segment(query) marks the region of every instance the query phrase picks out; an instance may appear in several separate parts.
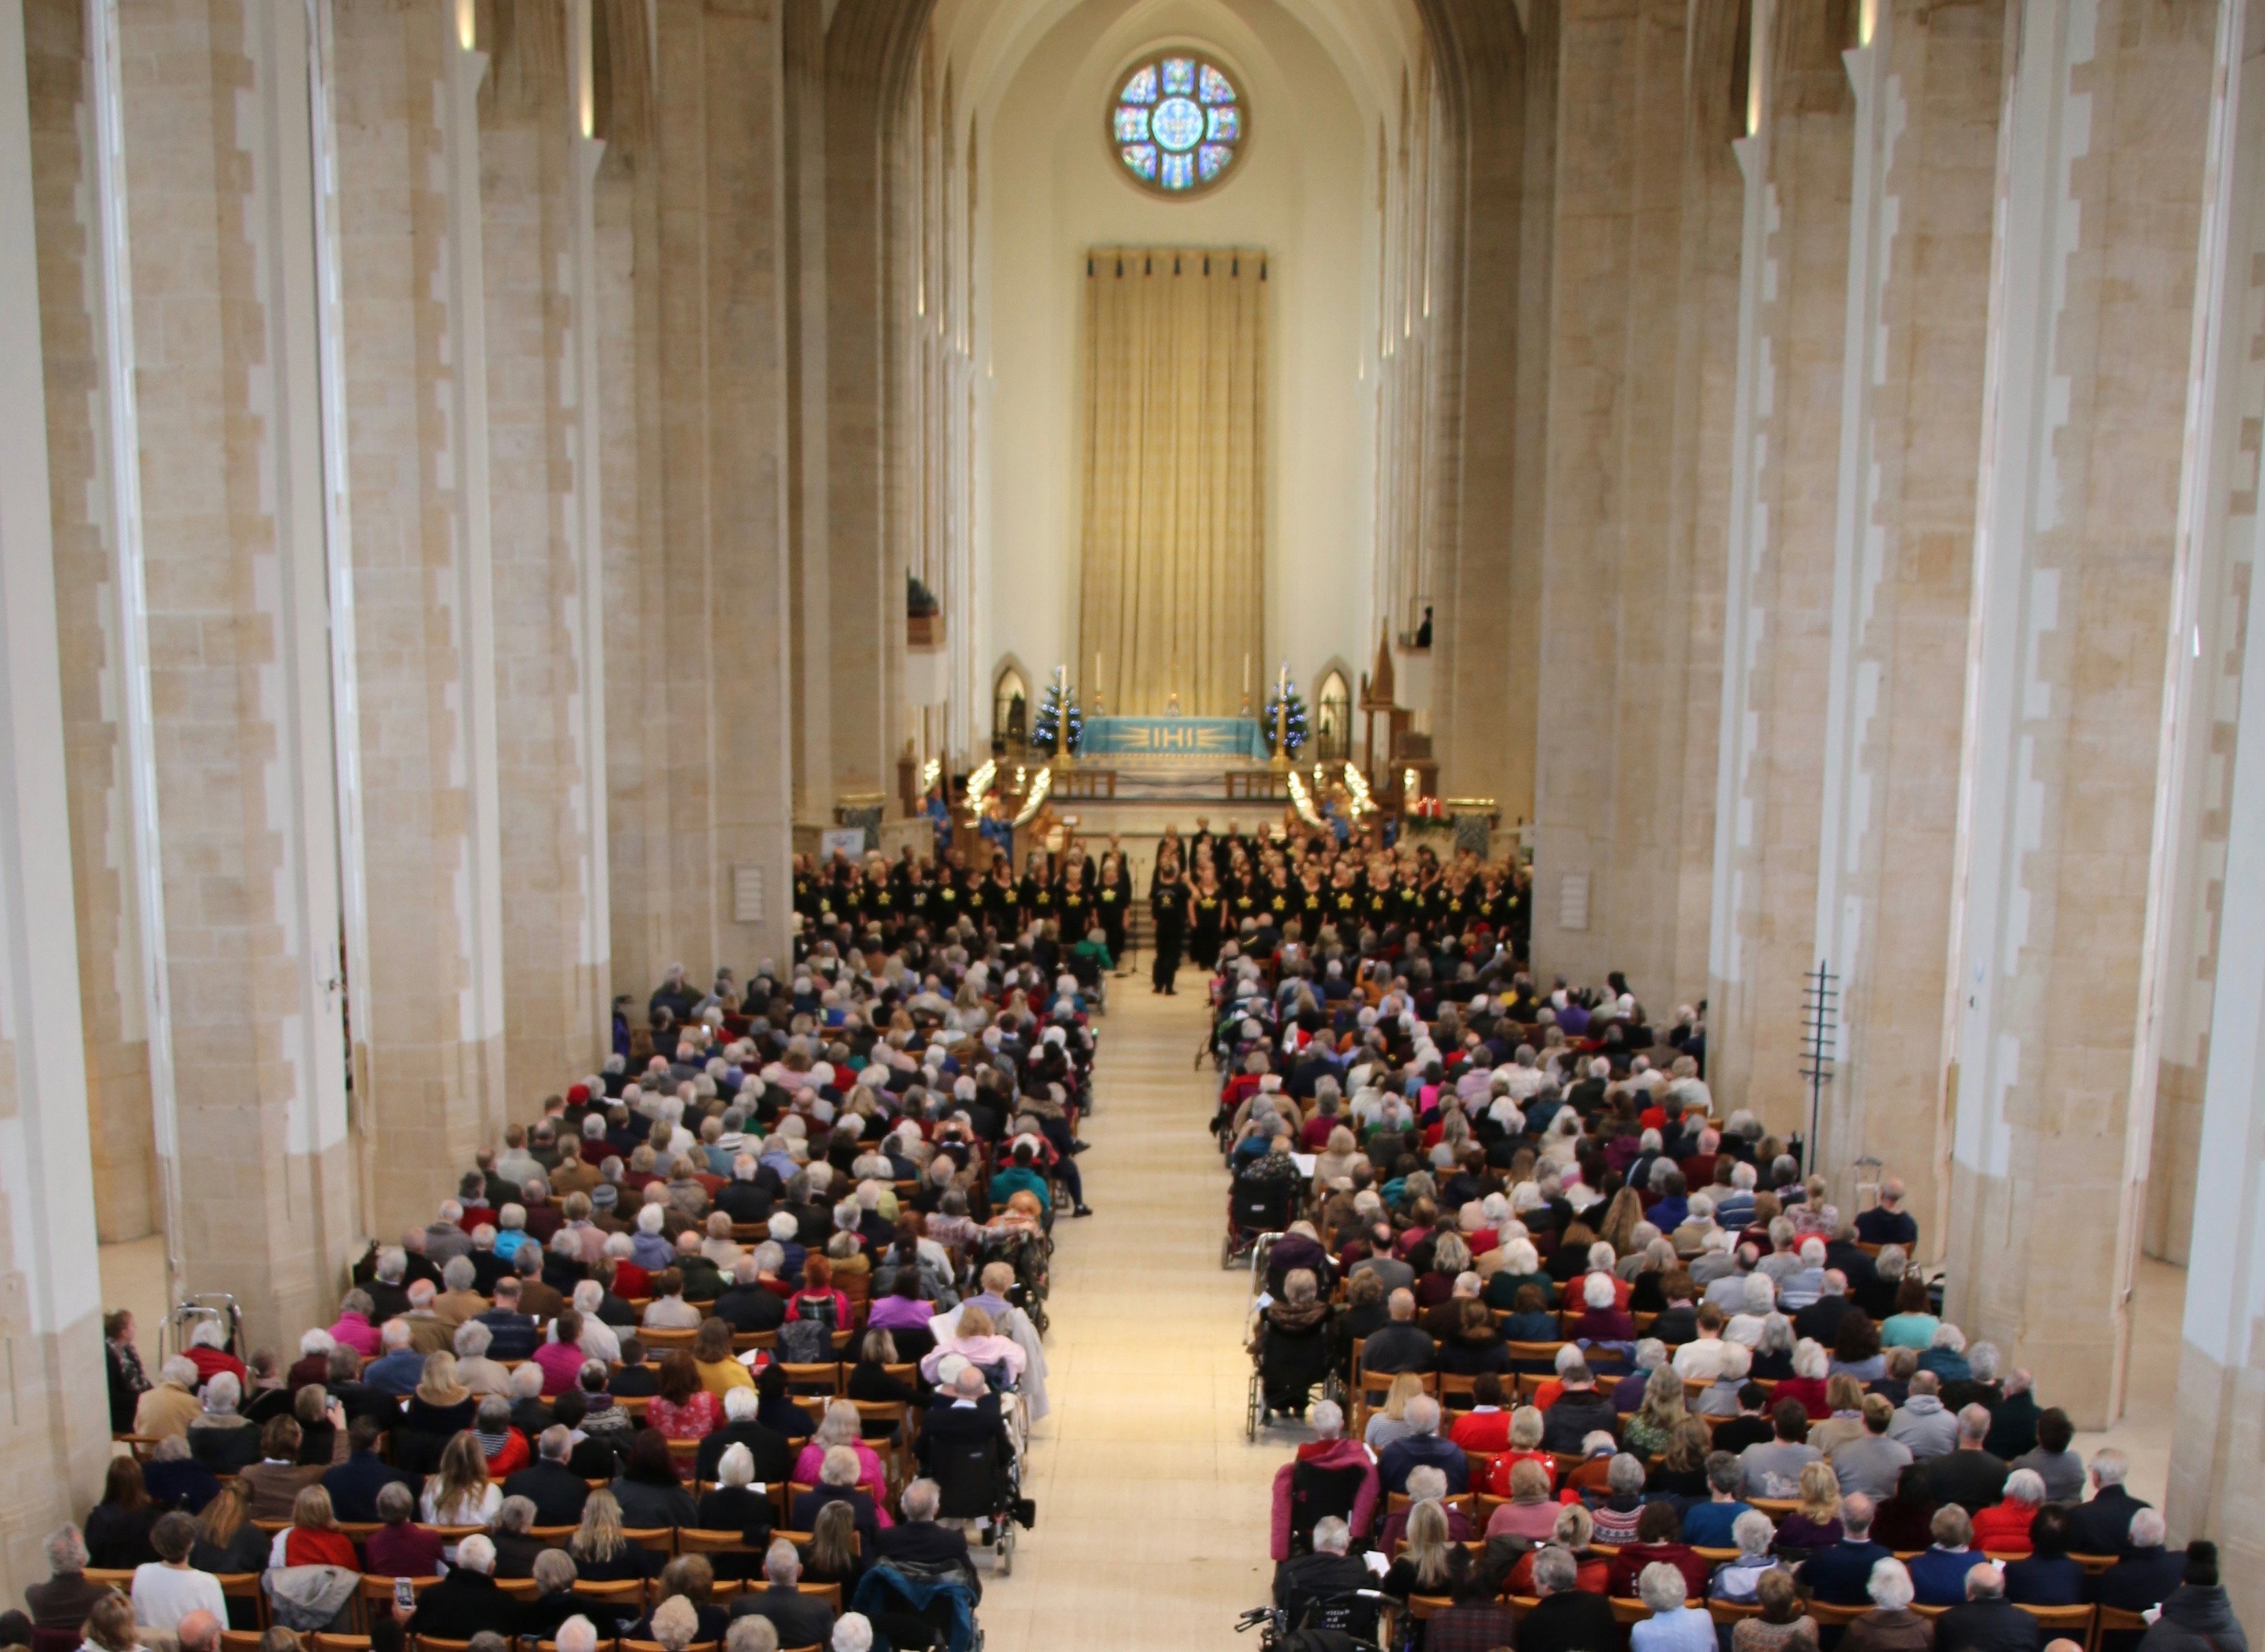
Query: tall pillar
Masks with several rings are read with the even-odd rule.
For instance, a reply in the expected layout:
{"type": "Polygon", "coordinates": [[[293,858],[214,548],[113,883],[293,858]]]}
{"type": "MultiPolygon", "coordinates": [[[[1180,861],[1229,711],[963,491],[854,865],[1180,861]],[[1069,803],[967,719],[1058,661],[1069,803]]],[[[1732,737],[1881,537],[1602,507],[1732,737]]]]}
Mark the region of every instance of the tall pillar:
{"type": "Polygon", "coordinates": [[[783,218],[789,450],[786,479],[790,564],[794,819],[804,823],[831,823],[834,797],[832,725],[827,331],[828,314],[826,179],[826,16],[822,0],[783,0],[783,148],[785,178],[783,218]]]}
{"type": "Polygon", "coordinates": [[[1714,705],[1722,576],[1721,429],[1736,313],[1738,196],[1730,156],[1737,5],[1565,5],[1558,15],[1557,176],[1551,191],[1554,322],[1548,340],[1547,487],[1535,626],[1540,660],[1535,810],[1534,959],[1540,970],[1591,981],[1618,968],[1657,1017],[1705,991],[1706,886],[1712,847],[1714,717],[1693,718],[1693,704],[1714,705]]]}
{"type": "Polygon", "coordinates": [[[1854,102],[1840,52],[1855,39],[1853,5],[1758,3],[1754,10],[1752,133],[1739,153],[1752,187],[1741,303],[1742,365],[1728,587],[1709,991],[1709,1080],[1725,1105],[1752,1110],[1770,1129],[1807,1128],[1797,1044],[1805,973],[1810,969],[1833,586],[1833,551],[1846,307],[1854,102]]]}
{"type": "Polygon", "coordinates": [[[34,176],[55,578],[76,907],[98,1233],[105,1242],[137,1239],[166,1227],[153,1103],[152,1020],[142,899],[147,713],[146,637],[129,586],[138,589],[139,500],[134,466],[117,467],[113,455],[133,448],[131,312],[111,273],[121,268],[119,169],[104,147],[115,130],[114,55],[92,47],[112,35],[113,7],[69,0],[30,0],[25,10],[33,132],[40,162],[34,176]]]}
{"type": "Polygon", "coordinates": [[[905,419],[897,358],[909,304],[899,287],[905,262],[892,256],[914,217],[907,190],[903,116],[908,85],[935,0],[841,0],[827,24],[825,105],[828,603],[833,780],[841,793],[892,797],[905,713],[905,419]]]}
{"type": "Polygon", "coordinates": [[[516,0],[495,6],[495,55],[481,100],[479,191],[484,282],[492,574],[495,620],[496,732],[500,844],[505,1068],[515,1110],[593,1067],[601,1052],[609,980],[603,798],[604,745],[590,741],[589,717],[603,717],[602,639],[587,622],[604,599],[591,521],[599,484],[582,424],[596,415],[595,375],[582,367],[596,306],[584,302],[586,150],[575,91],[576,9],[548,0],[516,0]]]}
{"type": "Polygon", "coordinates": [[[1433,325],[1460,346],[1442,353],[1441,462],[1453,508],[1443,512],[1436,558],[1434,738],[1445,794],[1493,797],[1508,822],[1530,814],[1537,660],[1515,634],[1539,578],[1540,546],[1514,534],[1515,457],[1520,409],[1515,395],[1461,395],[1460,386],[1515,383],[1519,365],[1524,232],[1526,51],[1514,11],[1490,4],[1436,0],[1425,10],[1434,55],[1445,87],[1447,130],[1433,211],[1447,249],[1432,287],[1433,325]]]}
{"type": "Polygon", "coordinates": [[[2191,1221],[2181,1240],[2188,1276],[2167,1515],[2174,1543],[2206,1537],[2220,1545],[2222,1577],[2245,1624],[2265,1619],[2265,1493],[2246,1470],[2265,1450],[2265,1365],[2260,1361],[2258,1295],[2265,1268],[2265,651],[2246,643],[2258,542],[2260,458],[2255,434],[2265,413],[2265,8],[2252,0],[2230,0],[2220,8],[2199,271],[2196,380],[2192,392],[2181,517],[2182,552],[2192,560],[2190,608],[2177,615],[2194,641],[2185,654],[2200,680],[2186,743],[2210,753],[2209,790],[2193,819],[2200,884],[2216,896],[2192,940],[2171,956],[2201,953],[2214,986],[2204,1048],[2208,1061],[2192,1158],[2191,1221]]]}
{"type": "Polygon", "coordinates": [[[783,6],[774,0],[725,11],[698,0],[661,0],[653,125],[660,194],[661,425],[669,436],[659,479],[665,576],[675,623],[669,739],[705,761],[679,767],[671,796],[678,955],[696,969],[730,964],[744,978],[765,956],[783,960],[790,899],[791,757],[789,586],[785,199],[783,6]]]}
{"type": "Polygon", "coordinates": [[[476,98],[486,61],[462,34],[451,0],[412,0],[399,6],[338,6],[334,55],[345,339],[347,484],[352,505],[363,876],[368,910],[368,979],[353,1028],[376,1233],[429,1218],[433,1165],[459,1163],[499,1134],[505,1115],[500,841],[497,776],[495,619],[490,570],[486,367],[476,98]]]}
{"type": "Polygon", "coordinates": [[[153,751],[164,904],[165,989],[177,1072],[182,1213],[178,1240],[189,1288],[235,1293],[256,1342],[273,1343],[329,1310],[358,1227],[346,1134],[339,848],[330,645],[330,502],[325,499],[316,182],[307,9],[271,0],[153,0],[120,17],[152,698],[164,735],[153,751]]]}
{"type": "Polygon", "coordinates": [[[2027,0],[2008,12],[2018,49],[2000,144],[1993,277],[1953,913],[1954,1119],[1946,1227],[1952,1320],[2006,1348],[2085,1429],[2117,1415],[2129,1328],[2127,1293],[2152,1117],[2158,983],[2149,950],[2170,901],[2167,873],[2179,853],[2159,815],[2167,673],[2172,629],[2183,393],[2188,376],[2214,8],[2140,0],[2027,0]]]}
{"type": "Polygon", "coordinates": [[[1897,0],[1877,7],[1871,36],[1846,54],[1856,107],[1839,426],[1839,449],[1813,953],[1839,978],[1840,1031],[1835,1073],[1824,1097],[1811,1161],[1833,1180],[1842,1210],[1868,1202],[1858,1188],[1890,1175],[1904,1180],[1918,1211],[1933,1209],[1956,797],[1956,768],[1944,758],[1959,742],[1983,393],[1982,375],[2005,30],[2003,0],[1897,0]]]}
{"type": "MultiPolygon", "coordinates": [[[[11,1600],[47,1573],[40,1539],[95,1497],[110,1446],[102,1370],[100,1299],[73,890],[41,348],[40,276],[24,8],[0,3],[0,1335],[4,1341],[10,1401],[0,1411],[0,1579],[11,1600]]],[[[61,55],[52,37],[40,40],[42,80],[61,55]]]]}

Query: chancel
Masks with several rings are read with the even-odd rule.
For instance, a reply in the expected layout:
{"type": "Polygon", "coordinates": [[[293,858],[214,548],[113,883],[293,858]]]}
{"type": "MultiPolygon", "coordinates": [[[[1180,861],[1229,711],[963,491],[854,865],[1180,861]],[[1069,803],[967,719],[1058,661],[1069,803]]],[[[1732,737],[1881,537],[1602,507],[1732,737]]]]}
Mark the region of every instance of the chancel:
{"type": "Polygon", "coordinates": [[[0,0],[0,1652],[485,1652],[1367,1645],[1402,1651],[2243,1651],[2264,1607],[2265,650],[2250,650],[2265,389],[2265,0],[0,0]]]}

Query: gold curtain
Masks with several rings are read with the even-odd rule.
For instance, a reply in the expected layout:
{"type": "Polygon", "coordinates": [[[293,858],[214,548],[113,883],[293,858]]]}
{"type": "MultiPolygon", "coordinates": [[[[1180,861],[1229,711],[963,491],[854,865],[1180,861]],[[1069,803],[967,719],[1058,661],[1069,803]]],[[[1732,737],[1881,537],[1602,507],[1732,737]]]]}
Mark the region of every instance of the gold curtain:
{"type": "Polygon", "coordinates": [[[1264,702],[1264,493],[1266,260],[1260,249],[1105,248],[1088,254],[1083,329],[1082,513],[1079,656],[1071,671],[1089,712],[1098,690],[1111,715],[1161,715],[1173,694],[1186,716],[1234,716],[1241,710],[1247,662],[1255,714],[1264,702]]]}

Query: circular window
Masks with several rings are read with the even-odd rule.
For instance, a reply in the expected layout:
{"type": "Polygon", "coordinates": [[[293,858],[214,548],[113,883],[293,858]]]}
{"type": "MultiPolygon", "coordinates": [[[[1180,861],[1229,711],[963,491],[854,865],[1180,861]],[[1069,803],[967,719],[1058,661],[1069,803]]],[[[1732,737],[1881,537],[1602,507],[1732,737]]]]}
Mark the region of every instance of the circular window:
{"type": "Polygon", "coordinates": [[[1110,138],[1127,171],[1143,186],[1173,196],[1191,194],[1215,184],[1232,169],[1247,133],[1247,113],[1234,84],[1221,68],[1199,54],[1163,54],[1138,64],[1127,74],[1112,102],[1109,122],[1110,138]]]}

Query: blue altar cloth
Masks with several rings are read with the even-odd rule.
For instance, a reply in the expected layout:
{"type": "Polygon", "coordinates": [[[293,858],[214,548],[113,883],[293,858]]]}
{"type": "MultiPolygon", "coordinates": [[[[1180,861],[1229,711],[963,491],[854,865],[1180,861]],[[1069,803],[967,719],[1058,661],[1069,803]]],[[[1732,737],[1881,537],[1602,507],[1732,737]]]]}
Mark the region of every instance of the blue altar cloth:
{"type": "Polygon", "coordinates": [[[1259,723],[1253,718],[1171,717],[1094,717],[1084,720],[1082,757],[1169,757],[1265,760],[1271,754],[1259,723]]]}

